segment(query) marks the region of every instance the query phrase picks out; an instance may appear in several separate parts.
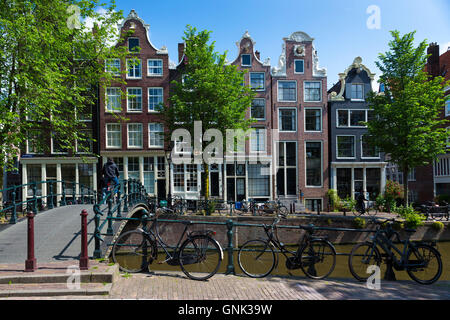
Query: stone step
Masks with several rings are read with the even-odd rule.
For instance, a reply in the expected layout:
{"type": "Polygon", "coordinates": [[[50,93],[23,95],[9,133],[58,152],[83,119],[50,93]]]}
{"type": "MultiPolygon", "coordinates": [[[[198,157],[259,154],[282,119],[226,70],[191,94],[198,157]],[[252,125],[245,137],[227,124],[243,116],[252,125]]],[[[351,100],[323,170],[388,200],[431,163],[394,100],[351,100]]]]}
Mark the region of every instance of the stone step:
{"type": "Polygon", "coordinates": [[[66,296],[104,296],[108,295],[112,287],[112,283],[80,283],[78,287],[71,283],[69,285],[66,283],[29,283],[25,284],[0,284],[0,297],[4,298],[19,297],[43,297],[66,296]]]}

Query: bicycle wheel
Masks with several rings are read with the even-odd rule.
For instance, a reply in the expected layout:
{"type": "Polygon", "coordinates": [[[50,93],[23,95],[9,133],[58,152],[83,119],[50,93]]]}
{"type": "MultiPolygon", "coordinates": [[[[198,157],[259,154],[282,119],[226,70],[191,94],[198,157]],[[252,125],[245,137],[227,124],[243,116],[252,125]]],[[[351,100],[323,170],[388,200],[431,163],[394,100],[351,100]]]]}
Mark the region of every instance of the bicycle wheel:
{"type": "Polygon", "coordinates": [[[376,206],[371,206],[367,208],[366,211],[367,212],[369,216],[376,216],[378,212],[378,207],[376,206]]]}
{"type": "Polygon", "coordinates": [[[288,208],[284,206],[280,206],[278,209],[278,214],[282,215],[283,217],[287,217],[289,213],[288,209],[286,209],[288,208]]]}
{"type": "Polygon", "coordinates": [[[300,260],[300,266],[305,275],[312,279],[323,279],[330,275],[335,268],[336,260],[336,252],[334,246],[325,240],[318,239],[310,241],[307,245],[302,248],[299,254],[300,260]]]}
{"type": "Polygon", "coordinates": [[[439,251],[431,246],[424,244],[419,244],[410,248],[407,257],[407,264],[410,265],[412,264],[420,266],[408,267],[407,266],[406,270],[409,276],[415,281],[421,284],[427,285],[436,282],[440,277],[442,273],[442,262],[439,251]]]}
{"type": "Polygon", "coordinates": [[[370,242],[365,242],[356,245],[352,249],[349,258],[348,262],[350,271],[353,277],[359,281],[365,281],[369,278],[370,274],[367,273],[367,270],[370,265],[375,265],[380,266],[382,260],[380,252],[374,244],[370,242]]]}
{"type": "Polygon", "coordinates": [[[147,268],[152,261],[156,259],[157,253],[157,247],[156,242],[151,240],[140,231],[136,230],[134,230],[123,233],[115,242],[112,249],[112,258],[114,263],[118,263],[121,271],[132,273],[140,272],[147,268]]]}
{"type": "Polygon", "coordinates": [[[276,256],[274,251],[272,247],[268,242],[261,240],[248,240],[240,249],[238,255],[238,263],[242,271],[248,276],[254,278],[262,278],[266,276],[272,272],[276,264],[276,256]]]}
{"type": "Polygon", "coordinates": [[[361,216],[362,214],[362,212],[360,206],[356,206],[352,208],[352,211],[353,215],[357,216],[361,216]]]}
{"type": "Polygon", "coordinates": [[[205,280],[213,276],[218,270],[223,259],[221,248],[217,241],[206,235],[197,235],[199,236],[194,236],[184,241],[180,248],[179,255],[179,260],[182,271],[191,279],[196,280],[205,280]]]}

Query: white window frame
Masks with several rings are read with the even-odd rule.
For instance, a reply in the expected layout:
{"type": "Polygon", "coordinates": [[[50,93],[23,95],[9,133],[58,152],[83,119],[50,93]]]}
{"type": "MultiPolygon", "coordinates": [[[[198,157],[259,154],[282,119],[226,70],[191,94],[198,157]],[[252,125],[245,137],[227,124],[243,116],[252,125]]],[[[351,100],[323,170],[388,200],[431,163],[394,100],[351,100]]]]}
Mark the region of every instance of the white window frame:
{"type": "Polygon", "coordinates": [[[321,133],[323,130],[323,123],[322,125],[323,117],[323,113],[322,108],[318,107],[304,107],[304,132],[313,133],[321,133]],[[320,110],[320,129],[318,130],[306,130],[306,110],[320,110]]]}
{"type": "Polygon", "coordinates": [[[80,129],[80,131],[89,131],[91,135],[91,140],[89,141],[90,145],[90,149],[92,149],[88,152],[82,152],[78,150],[78,139],[75,140],[76,146],[75,144],[75,149],[77,154],[89,154],[93,153],[93,128],[88,128],[90,129],[80,129]]]}
{"type": "Polygon", "coordinates": [[[266,78],[265,72],[250,72],[249,75],[249,82],[251,89],[258,92],[262,92],[266,90],[265,88],[266,78]],[[259,89],[255,88],[254,89],[251,85],[252,82],[251,81],[252,74],[263,74],[263,87],[259,89]]]}
{"type": "Polygon", "coordinates": [[[343,135],[339,134],[341,135],[336,135],[336,146],[335,150],[336,154],[336,159],[356,159],[356,136],[354,135],[343,135]],[[346,137],[348,136],[353,137],[354,151],[354,156],[352,157],[339,157],[338,148],[338,137],[346,137]]]}
{"type": "Polygon", "coordinates": [[[241,66],[244,67],[251,67],[252,65],[252,58],[251,54],[242,54],[241,57],[241,66]],[[245,56],[249,56],[250,60],[250,64],[246,65],[248,64],[243,64],[243,57],[245,56]]]}
{"type": "MultiPolygon", "coordinates": [[[[292,197],[295,195],[287,195],[287,169],[291,169],[295,168],[297,178],[298,174],[299,170],[298,163],[299,157],[298,148],[299,142],[295,140],[284,140],[275,142],[276,154],[275,164],[276,168],[275,181],[277,177],[278,170],[284,170],[284,177],[283,181],[284,187],[284,195],[280,195],[283,197],[292,197]],[[287,165],[287,155],[286,157],[287,152],[286,143],[295,143],[295,166],[287,165]],[[284,144],[283,148],[284,152],[283,156],[284,158],[284,162],[283,166],[280,166],[278,158],[279,156],[279,144],[284,144]]],[[[296,196],[298,192],[299,183],[298,179],[295,177],[296,185],[296,196]]],[[[275,190],[275,194],[279,191],[275,190]]]]}
{"type": "Polygon", "coordinates": [[[305,66],[304,59],[294,59],[294,74],[304,74],[305,66]],[[302,61],[303,63],[303,71],[301,72],[297,72],[296,69],[296,62],[298,61],[302,61]]]}
{"type": "MultiPolygon", "coordinates": [[[[121,149],[122,147],[122,125],[118,123],[106,123],[105,126],[105,143],[106,149],[121,149]],[[108,125],[115,125],[119,126],[119,146],[109,145],[108,142],[108,133],[110,132],[108,129],[108,125]]],[[[116,132],[115,130],[114,132],[116,132]]]]}
{"type": "Polygon", "coordinates": [[[313,103],[321,103],[322,101],[323,90],[323,86],[322,81],[304,80],[303,83],[303,94],[304,102],[313,103]],[[311,100],[306,100],[306,83],[320,83],[320,92],[319,97],[320,95],[320,100],[316,100],[310,101],[311,100]]]}
{"type": "MultiPolygon", "coordinates": [[[[126,59],[126,79],[142,79],[142,73],[143,75],[142,68],[142,60],[140,59],[126,59]],[[133,72],[134,75],[132,76],[129,75],[129,61],[134,61],[132,60],[137,60],[141,63],[139,63],[140,67],[140,76],[136,76],[135,77],[135,72],[133,72]]],[[[135,66],[133,66],[133,71],[135,71],[135,66]]]]}
{"type": "Polygon", "coordinates": [[[252,99],[252,104],[250,108],[250,116],[252,116],[252,110],[253,104],[253,100],[263,100],[264,102],[264,109],[263,107],[264,113],[264,117],[262,118],[253,118],[256,120],[261,121],[265,121],[266,119],[266,99],[264,98],[259,98],[255,97],[257,98],[252,99]]]}
{"type": "Polygon", "coordinates": [[[361,159],[380,159],[381,155],[380,156],[380,152],[378,152],[378,156],[374,157],[364,157],[363,154],[364,154],[363,151],[363,135],[361,135],[360,139],[361,155],[361,159]]]}
{"type": "Polygon", "coordinates": [[[148,123],[148,147],[150,148],[154,148],[159,149],[164,148],[164,137],[163,135],[163,140],[162,145],[152,145],[151,142],[151,134],[157,132],[162,132],[163,134],[164,135],[164,126],[162,123],[152,122],[150,123],[148,123]],[[162,131],[157,131],[151,130],[151,125],[154,125],[157,124],[161,126],[162,131]]]}
{"type": "Polygon", "coordinates": [[[250,134],[250,140],[249,138],[250,144],[250,152],[255,154],[260,153],[265,153],[267,150],[267,131],[265,127],[253,127],[250,134]],[[258,150],[254,150],[253,145],[253,139],[263,136],[263,144],[260,144],[261,140],[259,138],[256,144],[258,150]],[[264,134],[260,134],[259,132],[261,132],[264,134]],[[257,132],[259,133],[257,134],[255,133],[257,132]],[[262,150],[261,148],[262,145],[262,150]]]}
{"type": "Polygon", "coordinates": [[[277,83],[277,100],[278,102],[295,103],[298,101],[298,92],[297,81],[295,80],[278,80],[277,83]],[[279,84],[282,82],[295,82],[295,100],[280,100],[280,88],[279,84]]]}
{"type": "Polygon", "coordinates": [[[121,108],[122,95],[121,88],[119,87],[107,87],[105,91],[105,112],[115,113],[119,113],[122,111],[121,108]],[[119,101],[120,109],[115,109],[109,110],[108,107],[108,100],[109,102],[108,95],[108,89],[112,89],[119,90],[119,101]]]}
{"type": "Polygon", "coordinates": [[[147,76],[152,77],[162,77],[164,72],[163,66],[164,68],[164,63],[162,59],[147,59],[147,76]],[[150,61],[159,61],[161,62],[161,66],[159,67],[150,67],[149,64],[150,61]],[[161,68],[161,73],[151,73],[150,70],[157,68],[161,68]]]}
{"type": "Polygon", "coordinates": [[[127,108],[126,112],[129,113],[142,113],[143,111],[143,91],[141,87],[127,87],[127,90],[126,95],[127,93],[126,99],[127,103],[127,108]],[[140,110],[130,110],[129,107],[129,89],[140,89],[141,93],[141,105],[140,110]]]}
{"type": "Polygon", "coordinates": [[[352,126],[351,123],[351,111],[365,111],[365,118],[364,122],[368,122],[368,112],[374,110],[368,109],[337,109],[336,112],[336,128],[367,128],[367,126],[352,126]],[[346,111],[347,113],[347,126],[340,126],[339,123],[339,111],[346,111]]]}
{"type": "Polygon", "coordinates": [[[445,116],[450,116],[450,96],[448,95],[443,99],[447,99],[445,101],[445,116]]]}
{"type": "MultiPolygon", "coordinates": [[[[142,123],[127,123],[127,148],[130,149],[142,149],[143,147],[143,127],[142,123]],[[138,146],[130,146],[130,125],[136,125],[140,126],[140,145],[138,146]]],[[[135,132],[139,132],[137,131],[132,131],[135,132]]]]}
{"type": "Polygon", "coordinates": [[[58,152],[54,151],[54,140],[53,133],[55,132],[52,132],[50,136],[50,141],[51,147],[50,152],[51,150],[51,154],[58,155],[64,155],[68,154],[68,151],[64,152],[58,152]]]}
{"type": "Polygon", "coordinates": [[[295,107],[279,107],[278,110],[278,128],[279,132],[288,132],[286,133],[293,132],[297,132],[298,128],[298,124],[297,117],[298,117],[297,112],[297,108],[295,107]],[[281,115],[280,111],[286,109],[295,110],[294,118],[295,130],[282,130],[281,119],[281,115]]]}
{"type": "Polygon", "coordinates": [[[350,87],[351,92],[350,93],[350,97],[351,101],[359,102],[364,101],[365,101],[364,96],[364,84],[362,83],[351,83],[351,89],[350,87]],[[352,97],[353,91],[353,86],[361,86],[362,90],[362,97],[361,99],[355,98],[352,97]]]}
{"type": "MultiPolygon", "coordinates": [[[[31,139],[28,139],[28,135],[29,131],[27,132],[26,147],[26,154],[44,154],[44,152],[30,152],[29,147],[30,149],[30,142],[29,140],[31,139]]],[[[39,136],[35,136],[36,140],[38,137],[39,136]]]]}
{"type": "Polygon", "coordinates": [[[111,58],[113,59],[109,59],[105,60],[105,72],[107,72],[113,75],[114,76],[120,76],[121,72],[121,60],[117,58],[111,58]],[[108,62],[111,62],[109,61],[113,61],[117,62],[118,60],[118,71],[109,70],[108,67],[108,62]]]}
{"type": "Polygon", "coordinates": [[[148,87],[147,90],[147,95],[148,99],[147,102],[148,106],[147,111],[150,113],[158,113],[160,112],[154,109],[152,111],[150,108],[150,90],[153,89],[160,89],[161,91],[161,100],[163,104],[164,102],[164,88],[162,87],[148,87]]]}
{"type": "Polygon", "coordinates": [[[305,140],[304,143],[304,165],[305,183],[305,187],[308,188],[323,188],[323,166],[324,150],[323,145],[324,145],[322,140],[305,140]],[[321,177],[321,185],[319,186],[309,186],[307,183],[307,167],[306,162],[307,158],[306,149],[306,144],[310,142],[313,143],[320,143],[321,145],[321,171],[320,169],[321,177]]]}

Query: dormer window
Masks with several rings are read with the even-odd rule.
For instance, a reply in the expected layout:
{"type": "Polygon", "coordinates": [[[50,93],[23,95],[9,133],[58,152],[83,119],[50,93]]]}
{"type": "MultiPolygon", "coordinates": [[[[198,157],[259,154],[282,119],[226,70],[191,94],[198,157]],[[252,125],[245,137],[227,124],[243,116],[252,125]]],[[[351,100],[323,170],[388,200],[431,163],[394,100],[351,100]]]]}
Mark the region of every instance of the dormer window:
{"type": "Polygon", "coordinates": [[[351,89],[351,100],[364,100],[363,93],[363,84],[352,84],[351,89]]]}
{"type": "Polygon", "coordinates": [[[250,67],[251,65],[251,55],[249,54],[244,54],[242,55],[241,56],[241,66],[250,67]]]}
{"type": "Polygon", "coordinates": [[[128,46],[129,52],[138,52],[139,50],[139,39],[137,38],[129,38],[128,41],[128,46]]]}

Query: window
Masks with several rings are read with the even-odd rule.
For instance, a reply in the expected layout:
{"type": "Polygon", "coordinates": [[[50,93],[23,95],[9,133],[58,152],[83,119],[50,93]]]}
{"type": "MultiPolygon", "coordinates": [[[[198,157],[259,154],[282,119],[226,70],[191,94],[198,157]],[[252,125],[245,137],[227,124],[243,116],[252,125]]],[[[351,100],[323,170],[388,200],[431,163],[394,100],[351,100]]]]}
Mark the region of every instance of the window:
{"type": "Polygon", "coordinates": [[[80,130],[83,135],[83,141],[79,140],[77,140],[77,152],[82,153],[89,153],[93,152],[93,143],[92,138],[93,136],[92,129],[80,129],[80,130]]]}
{"type": "Polygon", "coordinates": [[[377,148],[368,144],[366,136],[362,136],[361,139],[361,151],[362,149],[361,156],[363,158],[379,158],[380,156],[379,152],[377,148]]]}
{"type": "Polygon", "coordinates": [[[351,100],[364,100],[363,93],[363,84],[352,84],[351,89],[351,100]]]}
{"type": "Polygon", "coordinates": [[[161,106],[163,103],[163,88],[148,88],[148,111],[158,111],[157,108],[161,106]]]}
{"type": "Polygon", "coordinates": [[[264,91],[265,89],[265,73],[250,73],[250,84],[251,88],[257,91],[264,91]]]}
{"type": "Polygon", "coordinates": [[[127,62],[127,68],[128,72],[127,74],[127,78],[132,79],[140,79],[142,76],[142,71],[141,60],[137,59],[128,59],[127,62]]]}
{"type": "Polygon", "coordinates": [[[249,54],[245,54],[241,55],[241,66],[251,66],[251,55],[249,54]]]}
{"type": "Polygon", "coordinates": [[[296,109],[292,108],[281,109],[280,107],[279,112],[279,130],[282,131],[296,131],[296,109]]]}
{"type": "Polygon", "coordinates": [[[127,112],[138,112],[142,111],[142,89],[140,88],[127,88],[127,112]]]}
{"type": "Polygon", "coordinates": [[[308,211],[313,212],[315,212],[319,209],[320,210],[322,210],[322,199],[305,199],[305,207],[308,211]]]}
{"type": "Polygon", "coordinates": [[[304,72],[304,60],[294,60],[295,67],[294,72],[294,73],[299,74],[303,74],[304,72]]]}
{"type": "Polygon", "coordinates": [[[159,59],[149,59],[148,62],[148,76],[162,76],[163,74],[163,60],[159,59]]]}
{"type": "Polygon", "coordinates": [[[122,135],[121,130],[121,125],[119,124],[106,124],[106,147],[109,148],[121,148],[122,135]]]}
{"type": "Polygon", "coordinates": [[[155,190],[155,176],[154,157],[144,157],[143,160],[143,166],[144,182],[144,186],[146,190],[147,193],[154,194],[155,190]]]}
{"type": "Polygon", "coordinates": [[[306,142],[306,187],[322,187],[322,146],[321,142],[306,142]]]}
{"type": "Polygon", "coordinates": [[[92,105],[90,104],[86,104],[88,105],[82,105],[75,107],[76,118],[80,121],[83,122],[92,122],[92,105]]]}
{"type": "Polygon", "coordinates": [[[354,158],[355,156],[355,137],[353,136],[337,136],[337,158],[354,158]]]}
{"type": "Polygon", "coordinates": [[[139,157],[128,157],[128,167],[127,165],[128,173],[128,179],[131,179],[140,180],[139,163],[139,157]]]}
{"type": "Polygon", "coordinates": [[[321,82],[304,82],[304,101],[309,102],[320,102],[321,100],[321,82]]]}
{"type": "Polygon", "coordinates": [[[259,120],[265,120],[265,107],[266,109],[265,102],[266,104],[265,99],[253,99],[251,109],[251,118],[259,120]]]}
{"type": "Polygon", "coordinates": [[[129,52],[139,52],[139,39],[137,38],[129,38],[128,41],[128,46],[129,52]]]}
{"type": "Polygon", "coordinates": [[[266,150],[266,129],[260,128],[253,128],[251,132],[250,139],[250,144],[252,153],[253,152],[262,152],[266,150]]]}
{"type": "Polygon", "coordinates": [[[129,124],[128,125],[128,147],[131,148],[142,148],[143,144],[143,133],[142,124],[140,123],[131,123],[129,124]]]}
{"type": "Polygon", "coordinates": [[[164,131],[163,124],[159,123],[149,123],[149,147],[154,147],[163,148],[164,146],[164,131]]]}
{"type": "Polygon", "coordinates": [[[120,76],[121,66],[121,64],[120,59],[109,59],[105,61],[105,72],[108,72],[115,76],[120,76]]]}
{"type": "Polygon", "coordinates": [[[353,127],[363,127],[365,126],[363,122],[367,121],[366,120],[366,110],[350,110],[350,126],[353,127]]]}
{"type": "Polygon", "coordinates": [[[254,164],[248,164],[248,197],[266,197],[270,196],[270,175],[268,174],[270,165],[254,164]]]}
{"type": "Polygon", "coordinates": [[[373,110],[352,110],[349,109],[345,110],[337,110],[337,127],[366,127],[365,122],[370,122],[373,117],[373,110]]]}
{"type": "Polygon", "coordinates": [[[276,180],[277,182],[277,196],[295,196],[297,191],[297,179],[294,177],[297,177],[297,146],[296,142],[278,142],[278,155],[276,180]]]}
{"type": "Polygon", "coordinates": [[[121,110],[121,89],[116,87],[108,87],[106,90],[106,111],[111,112],[120,112],[121,110]]]}
{"type": "Polygon", "coordinates": [[[28,137],[26,144],[27,150],[25,151],[29,154],[37,154],[44,153],[44,146],[42,145],[43,141],[42,136],[42,131],[40,130],[31,130],[27,132],[27,139],[28,137]]]}
{"type": "Polygon", "coordinates": [[[52,131],[51,138],[52,154],[63,154],[68,152],[68,149],[60,134],[58,134],[52,131]]]}
{"type": "Polygon", "coordinates": [[[447,96],[446,99],[448,99],[445,103],[445,116],[450,116],[450,96],[447,96]]]}
{"type": "Polygon", "coordinates": [[[412,168],[408,174],[408,181],[416,181],[416,169],[414,168],[412,168]]]}
{"type": "Polygon", "coordinates": [[[319,133],[322,129],[321,126],[321,120],[322,122],[321,115],[321,109],[317,108],[305,108],[305,131],[319,131],[319,133]]]}
{"type": "Polygon", "coordinates": [[[349,126],[348,115],[348,110],[337,110],[337,115],[338,127],[347,127],[349,126]]]}
{"type": "Polygon", "coordinates": [[[296,82],[294,81],[278,81],[278,101],[281,102],[296,102],[297,100],[297,95],[296,93],[297,89],[296,82]]]}

